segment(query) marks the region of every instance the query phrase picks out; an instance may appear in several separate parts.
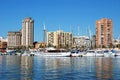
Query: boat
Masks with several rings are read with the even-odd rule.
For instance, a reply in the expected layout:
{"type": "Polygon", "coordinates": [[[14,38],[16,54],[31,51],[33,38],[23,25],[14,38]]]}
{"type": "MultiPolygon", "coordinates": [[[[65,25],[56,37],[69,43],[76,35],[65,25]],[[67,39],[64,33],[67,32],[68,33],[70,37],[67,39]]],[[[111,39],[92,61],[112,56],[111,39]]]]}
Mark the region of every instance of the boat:
{"type": "Polygon", "coordinates": [[[85,54],[82,56],[86,56],[99,57],[103,57],[104,56],[104,52],[101,50],[87,50],[85,54]]]}
{"type": "Polygon", "coordinates": [[[24,56],[34,56],[36,54],[34,52],[25,50],[21,55],[24,56]]]}
{"type": "Polygon", "coordinates": [[[73,50],[71,51],[71,55],[69,56],[74,57],[82,57],[84,55],[85,51],[73,50]]]}
{"type": "MultiPolygon", "coordinates": [[[[70,57],[71,52],[67,51],[63,49],[56,49],[52,47],[47,47],[49,48],[45,48],[44,51],[40,52],[37,52],[38,55],[44,57],[42,56],[49,57],[70,57]]],[[[36,55],[36,54],[35,53],[35,55],[36,55]]]]}
{"type": "Polygon", "coordinates": [[[115,51],[116,55],[115,53],[115,56],[120,56],[120,51],[115,51]]]}
{"type": "Polygon", "coordinates": [[[104,53],[104,57],[112,57],[116,56],[116,53],[112,50],[105,50],[104,53]]]}
{"type": "Polygon", "coordinates": [[[91,57],[95,56],[95,52],[96,54],[95,50],[87,50],[85,54],[82,56],[93,56],[91,57]]]}
{"type": "MultiPolygon", "coordinates": [[[[51,57],[69,57],[71,53],[72,52],[65,51],[67,50],[55,49],[48,49],[48,48],[43,52],[39,52],[39,56],[44,56],[48,57],[46,56],[51,57]]],[[[38,54],[38,53],[37,52],[37,54],[38,54]]],[[[35,55],[36,55],[36,54],[35,53],[35,55]]]]}
{"type": "Polygon", "coordinates": [[[102,50],[96,50],[96,52],[95,56],[98,57],[103,57],[104,55],[104,51],[102,50]]]}
{"type": "Polygon", "coordinates": [[[39,56],[44,56],[57,57],[69,57],[71,53],[70,52],[66,52],[57,50],[50,50],[52,51],[43,52],[39,53],[39,56]]]}
{"type": "Polygon", "coordinates": [[[21,55],[24,56],[30,56],[30,51],[25,50],[21,55]]]}
{"type": "Polygon", "coordinates": [[[77,50],[72,50],[70,56],[72,57],[76,57],[80,56],[79,51],[77,50]]]}
{"type": "Polygon", "coordinates": [[[1,52],[0,55],[7,55],[7,52],[1,52]]]}

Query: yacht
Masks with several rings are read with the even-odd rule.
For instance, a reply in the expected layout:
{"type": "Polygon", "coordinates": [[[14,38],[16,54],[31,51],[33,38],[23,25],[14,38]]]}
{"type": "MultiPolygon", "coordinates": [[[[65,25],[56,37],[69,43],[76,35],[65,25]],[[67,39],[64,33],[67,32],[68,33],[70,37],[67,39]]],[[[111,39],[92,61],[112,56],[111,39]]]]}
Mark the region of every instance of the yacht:
{"type": "Polygon", "coordinates": [[[120,56],[120,51],[118,50],[115,51],[115,56],[120,56]]]}
{"type": "Polygon", "coordinates": [[[49,50],[51,51],[43,52],[39,53],[39,56],[44,56],[57,57],[69,57],[71,53],[69,52],[62,51],[56,50],[49,50]]]}
{"type": "Polygon", "coordinates": [[[116,54],[113,50],[109,51],[111,50],[105,50],[104,53],[104,57],[112,57],[116,56],[116,54]]]}
{"type": "Polygon", "coordinates": [[[104,52],[101,50],[87,50],[85,54],[82,56],[86,56],[99,57],[103,57],[104,56],[104,52]]]}
{"type": "Polygon", "coordinates": [[[96,54],[95,55],[99,57],[103,57],[104,55],[104,51],[102,50],[96,50],[96,54]]]}
{"type": "Polygon", "coordinates": [[[71,55],[69,56],[74,57],[82,57],[84,55],[85,51],[73,50],[71,51],[71,55]]]}
{"type": "Polygon", "coordinates": [[[44,52],[39,52],[39,56],[43,56],[54,57],[69,57],[71,53],[72,52],[69,52],[65,50],[60,49],[56,49],[52,48],[52,49],[47,48],[44,52]]]}
{"type": "Polygon", "coordinates": [[[70,56],[72,57],[76,57],[80,56],[79,51],[77,50],[72,50],[70,56]]]}
{"type": "Polygon", "coordinates": [[[93,56],[91,57],[95,56],[96,53],[95,50],[87,50],[85,54],[82,56],[93,56]]]}

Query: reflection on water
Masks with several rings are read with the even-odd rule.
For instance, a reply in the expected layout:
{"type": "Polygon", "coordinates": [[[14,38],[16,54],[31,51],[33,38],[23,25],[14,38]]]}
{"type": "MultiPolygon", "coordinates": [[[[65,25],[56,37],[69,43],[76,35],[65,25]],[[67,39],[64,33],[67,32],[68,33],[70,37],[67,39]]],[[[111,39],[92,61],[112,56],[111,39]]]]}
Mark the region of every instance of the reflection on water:
{"type": "Polygon", "coordinates": [[[32,74],[31,76],[32,72],[32,57],[28,57],[14,56],[0,56],[0,80],[32,80],[32,74]]]}
{"type": "Polygon", "coordinates": [[[33,57],[28,56],[24,56],[22,57],[21,58],[21,66],[20,64],[21,68],[21,79],[24,80],[32,80],[32,70],[33,66],[32,68],[33,60],[32,59],[33,57]]]}
{"type": "Polygon", "coordinates": [[[98,57],[100,58],[90,57],[54,57],[42,57],[36,56],[32,57],[26,56],[0,56],[0,80],[54,80],[52,79],[59,80],[91,80],[116,80],[120,79],[119,75],[120,73],[120,58],[106,58],[98,57]]]}
{"type": "Polygon", "coordinates": [[[97,58],[96,61],[96,75],[99,80],[103,79],[101,80],[105,79],[104,80],[108,79],[113,80],[113,75],[112,77],[113,72],[112,74],[113,69],[112,71],[113,67],[113,63],[112,60],[114,59],[111,58],[97,58]]]}

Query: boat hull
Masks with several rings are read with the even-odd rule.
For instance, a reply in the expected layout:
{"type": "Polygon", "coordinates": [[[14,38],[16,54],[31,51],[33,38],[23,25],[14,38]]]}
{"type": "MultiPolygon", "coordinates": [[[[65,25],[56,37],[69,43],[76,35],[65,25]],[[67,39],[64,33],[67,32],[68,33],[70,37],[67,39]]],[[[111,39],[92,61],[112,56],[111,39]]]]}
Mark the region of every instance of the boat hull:
{"type": "Polygon", "coordinates": [[[52,57],[70,57],[71,52],[70,54],[70,52],[66,52],[56,53],[50,53],[46,52],[48,53],[40,53],[39,56],[52,57]]]}

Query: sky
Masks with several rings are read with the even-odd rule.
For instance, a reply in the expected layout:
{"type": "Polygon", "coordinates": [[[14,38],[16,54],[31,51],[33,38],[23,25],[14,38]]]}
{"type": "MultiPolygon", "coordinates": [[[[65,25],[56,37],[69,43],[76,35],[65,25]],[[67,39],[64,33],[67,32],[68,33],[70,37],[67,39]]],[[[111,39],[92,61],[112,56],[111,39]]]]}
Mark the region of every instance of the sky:
{"type": "Polygon", "coordinates": [[[45,23],[47,31],[55,31],[59,29],[64,30],[62,31],[68,32],[72,31],[75,36],[78,35],[79,32],[80,36],[88,36],[88,34],[87,29],[89,28],[93,35],[96,33],[96,28],[95,30],[96,24],[96,20],[100,20],[101,18],[105,18],[112,19],[113,23],[113,37],[116,38],[120,37],[120,0],[0,0],[0,36],[7,37],[8,30],[9,31],[19,31],[22,27],[22,20],[26,18],[27,17],[32,17],[30,18],[34,19],[34,41],[43,41],[43,26],[45,23]],[[78,27],[79,25],[79,29],[78,31],[78,27]]]}

